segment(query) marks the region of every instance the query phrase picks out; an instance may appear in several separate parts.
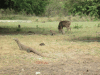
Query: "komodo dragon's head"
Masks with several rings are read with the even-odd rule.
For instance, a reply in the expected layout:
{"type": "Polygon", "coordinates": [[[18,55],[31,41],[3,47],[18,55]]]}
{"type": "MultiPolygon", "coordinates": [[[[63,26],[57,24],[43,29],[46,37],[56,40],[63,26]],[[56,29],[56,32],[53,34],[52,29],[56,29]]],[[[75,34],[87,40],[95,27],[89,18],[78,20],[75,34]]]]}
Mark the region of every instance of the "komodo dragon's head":
{"type": "Polygon", "coordinates": [[[18,41],[18,39],[16,38],[12,39],[15,40],[17,43],[18,41]]]}

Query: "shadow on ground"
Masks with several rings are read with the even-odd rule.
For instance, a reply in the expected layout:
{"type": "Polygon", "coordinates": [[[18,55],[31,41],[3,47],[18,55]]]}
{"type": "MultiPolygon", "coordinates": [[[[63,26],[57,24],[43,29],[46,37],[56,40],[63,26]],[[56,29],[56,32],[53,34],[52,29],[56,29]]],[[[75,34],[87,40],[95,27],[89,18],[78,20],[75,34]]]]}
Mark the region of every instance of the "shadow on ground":
{"type": "Polygon", "coordinates": [[[90,37],[92,36],[89,37],[85,36],[83,37],[75,37],[70,39],[70,41],[76,41],[89,42],[100,42],[100,36],[90,37]]]}
{"type": "Polygon", "coordinates": [[[29,35],[40,34],[44,34],[45,35],[50,34],[50,30],[47,28],[43,28],[35,27],[37,28],[33,27],[35,28],[28,27],[24,28],[26,27],[23,28],[11,27],[12,28],[8,27],[0,27],[0,35],[19,35],[17,34],[25,35],[29,35]]]}

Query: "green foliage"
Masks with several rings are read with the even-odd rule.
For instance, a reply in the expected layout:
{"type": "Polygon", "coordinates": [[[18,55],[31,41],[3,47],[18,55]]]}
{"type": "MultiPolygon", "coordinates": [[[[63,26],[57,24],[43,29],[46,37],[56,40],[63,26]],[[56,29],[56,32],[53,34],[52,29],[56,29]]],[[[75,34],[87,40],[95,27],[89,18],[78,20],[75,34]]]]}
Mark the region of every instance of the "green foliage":
{"type": "Polygon", "coordinates": [[[3,3],[7,6],[5,8],[13,9],[17,12],[24,11],[28,14],[32,14],[35,13],[36,15],[40,15],[45,12],[45,8],[46,6],[49,2],[49,0],[8,0],[3,3]]]}
{"type": "Polygon", "coordinates": [[[67,10],[68,8],[68,12],[74,15],[81,15],[79,16],[84,15],[90,15],[91,17],[94,16],[98,18],[100,18],[100,1],[98,0],[73,0],[75,1],[71,0],[67,0],[65,4],[65,9],[67,10]],[[74,2],[74,3],[73,4],[73,2],[74,2]]]}

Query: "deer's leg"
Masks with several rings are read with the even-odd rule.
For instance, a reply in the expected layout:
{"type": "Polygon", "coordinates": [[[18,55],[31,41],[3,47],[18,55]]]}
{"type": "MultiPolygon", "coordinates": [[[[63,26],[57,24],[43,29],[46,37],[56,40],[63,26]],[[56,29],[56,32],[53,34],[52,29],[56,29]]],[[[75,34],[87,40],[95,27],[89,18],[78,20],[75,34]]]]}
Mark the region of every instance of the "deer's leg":
{"type": "Polygon", "coordinates": [[[69,31],[69,27],[65,27],[67,28],[67,33],[69,31]]]}
{"type": "Polygon", "coordinates": [[[61,29],[59,29],[59,34],[61,31],[61,29]]]}
{"type": "Polygon", "coordinates": [[[65,34],[65,31],[63,29],[61,30],[62,34],[65,34]]]}
{"type": "Polygon", "coordinates": [[[62,32],[62,28],[63,29],[60,25],[59,29],[59,33],[62,32]]]}
{"type": "Polygon", "coordinates": [[[69,28],[71,32],[71,27],[69,27],[69,28]]]}
{"type": "Polygon", "coordinates": [[[66,27],[67,29],[67,33],[69,30],[69,28],[71,32],[71,28],[70,27],[66,27]]]}

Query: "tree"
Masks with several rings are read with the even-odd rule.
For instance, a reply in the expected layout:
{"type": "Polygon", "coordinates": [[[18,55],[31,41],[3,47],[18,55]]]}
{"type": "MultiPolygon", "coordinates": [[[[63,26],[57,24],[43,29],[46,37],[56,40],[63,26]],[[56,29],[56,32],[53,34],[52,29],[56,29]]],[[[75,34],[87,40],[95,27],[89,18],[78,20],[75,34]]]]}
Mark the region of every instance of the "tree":
{"type": "Polygon", "coordinates": [[[71,1],[73,0],[69,0],[67,1],[66,1],[65,5],[65,9],[69,11],[68,12],[75,15],[87,15],[94,16],[98,18],[100,18],[100,0],[75,0],[71,1]],[[73,2],[74,2],[74,3],[73,4],[73,2]],[[70,9],[68,9],[68,8],[69,8],[70,9]]]}
{"type": "Polygon", "coordinates": [[[31,14],[36,13],[34,14],[39,15],[43,13],[44,13],[46,5],[49,3],[49,0],[2,0],[4,1],[0,0],[0,8],[2,8],[7,9],[7,8],[15,10],[17,12],[24,11],[28,14],[31,14]]]}

